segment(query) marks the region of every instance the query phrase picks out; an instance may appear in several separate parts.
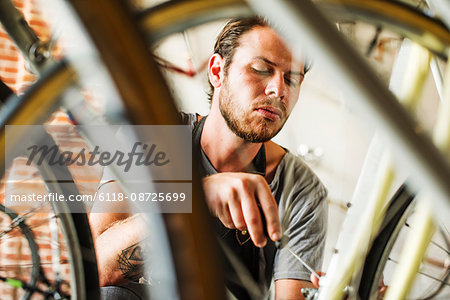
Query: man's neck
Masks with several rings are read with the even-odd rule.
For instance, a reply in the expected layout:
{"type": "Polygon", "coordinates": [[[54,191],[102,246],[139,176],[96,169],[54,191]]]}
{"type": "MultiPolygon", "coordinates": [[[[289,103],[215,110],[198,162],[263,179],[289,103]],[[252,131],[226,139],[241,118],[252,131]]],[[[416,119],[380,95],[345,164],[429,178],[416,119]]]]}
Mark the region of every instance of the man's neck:
{"type": "Polygon", "coordinates": [[[201,146],[206,155],[216,170],[220,172],[235,172],[248,171],[251,164],[262,144],[260,143],[250,143],[237,136],[231,131],[219,111],[212,110],[205,122],[201,138],[201,146]]]}

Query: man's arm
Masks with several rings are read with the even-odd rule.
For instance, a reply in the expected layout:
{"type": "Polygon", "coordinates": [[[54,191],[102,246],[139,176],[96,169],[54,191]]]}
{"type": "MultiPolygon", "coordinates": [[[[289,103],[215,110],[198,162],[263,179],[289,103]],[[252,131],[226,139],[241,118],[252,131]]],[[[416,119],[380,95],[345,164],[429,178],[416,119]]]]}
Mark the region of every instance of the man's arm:
{"type": "MultiPolygon", "coordinates": [[[[138,214],[131,215],[126,205],[123,204],[123,213],[90,213],[89,218],[93,238],[96,250],[100,286],[119,285],[131,281],[135,281],[143,275],[144,258],[148,252],[145,240],[148,235],[145,224],[141,216],[138,214]]],[[[105,185],[101,188],[101,192],[107,192],[111,193],[121,191],[117,184],[113,182],[105,185]]]]}
{"type": "MultiPolygon", "coordinates": [[[[254,243],[261,246],[265,245],[266,239],[262,225],[261,210],[264,215],[267,225],[267,231],[274,240],[278,240],[281,235],[281,228],[278,213],[278,208],[268,185],[263,176],[247,173],[220,173],[204,178],[203,182],[208,206],[211,212],[219,218],[225,226],[232,228],[247,229],[254,243]]],[[[124,206],[123,213],[91,213],[89,217],[96,249],[100,281],[101,286],[121,284],[140,275],[142,265],[141,254],[146,252],[144,246],[140,242],[145,239],[148,234],[142,230],[145,226],[142,219],[130,215],[124,206]]],[[[121,191],[117,183],[111,182],[102,186],[100,191],[104,193],[117,193],[121,191]]]]}
{"type": "Polygon", "coordinates": [[[301,292],[301,288],[314,288],[314,286],[311,282],[307,281],[292,279],[280,279],[275,281],[275,300],[303,300],[304,298],[301,292]]]}
{"type": "Polygon", "coordinates": [[[142,220],[137,214],[136,217],[131,217],[113,225],[96,238],[94,240],[96,249],[97,261],[99,272],[99,276],[100,286],[115,285],[119,285],[130,281],[134,281],[140,278],[143,274],[144,261],[145,255],[148,250],[145,241],[145,237],[142,233],[143,231],[136,228],[145,228],[142,220]]]}

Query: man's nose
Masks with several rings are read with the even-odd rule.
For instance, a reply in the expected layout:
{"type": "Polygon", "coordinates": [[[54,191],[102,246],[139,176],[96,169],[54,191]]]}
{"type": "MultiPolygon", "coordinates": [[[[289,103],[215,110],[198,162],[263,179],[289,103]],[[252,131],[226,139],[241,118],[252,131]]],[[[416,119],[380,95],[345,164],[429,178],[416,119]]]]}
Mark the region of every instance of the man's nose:
{"type": "Polygon", "coordinates": [[[274,73],[270,78],[266,86],[265,94],[268,96],[274,96],[283,99],[285,95],[285,88],[286,88],[284,80],[283,74],[279,73],[274,73]]]}

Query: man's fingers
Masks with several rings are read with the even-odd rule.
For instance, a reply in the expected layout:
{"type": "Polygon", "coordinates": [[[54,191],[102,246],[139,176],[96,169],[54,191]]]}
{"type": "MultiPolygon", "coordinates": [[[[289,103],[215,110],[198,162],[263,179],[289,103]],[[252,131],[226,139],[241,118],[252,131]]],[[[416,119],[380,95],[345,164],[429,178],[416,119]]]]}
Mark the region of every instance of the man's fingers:
{"type": "Polygon", "coordinates": [[[268,185],[262,177],[264,181],[259,184],[256,190],[258,200],[265,218],[268,236],[274,241],[277,241],[281,239],[281,226],[279,217],[278,212],[278,207],[276,202],[272,194],[268,185]]]}
{"type": "Polygon", "coordinates": [[[229,209],[228,205],[222,205],[219,210],[216,214],[217,216],[223,224],[226,227],[230,229],[235,229],[236,227],[232,219],[229,209]]]}
{"type": "Polygon", "coordinates": [[[259,247],[264,247],[266,244],[266,234],[274,241],[281,239],[281,227],[278,212],[278,208],[276,202],[271,193],[269,186],[263,177],[259,175],[244,173],[219,173],[203,179],[203,186],[205,191],[207,204],[211,211],[219,218],[223,225],[229,228],[237,228],[241,230],[247,229],[254,244],[259,247]],[[262,216],[266,225],[263,229],[263,225],[262,216]]]}
{"type": "MultiPolygon", "coordinates": [[[[319,288],[320,287],[319,284],[319,278],[318,278],[313,274],[311,274],[310,277],[310,279],[313,284],[315,288],[319,288]]],[[[316,271],[317,274],[321,277],[325,275],[325,273],[324,272],[316,271]]]]}
{"type": "Polygon", "coordinates": [[[242,210],[241,203],[238,199],[234,199],[229,202],[229,209],[231,217],[235,227],[240,230],[245,230],[248,228],[247,227],[242,210]]]}
{"type": "Polygon", "coordinates": [[[242,210],[247,228],[248,231],[252,240],[257,247],[264,247],[266,244],[266,238],[263,231],[261,218],[260,214],[254,195],[249,194],[248,190],[242,193],[242,199],[241,203],[242,207],[242,210]]]}
{"type": "Polygon", "coordinates": [[[315,288],[319,288],[319,279],[315,276],[312,274],[310,275],[310,279],[315,288]]]}

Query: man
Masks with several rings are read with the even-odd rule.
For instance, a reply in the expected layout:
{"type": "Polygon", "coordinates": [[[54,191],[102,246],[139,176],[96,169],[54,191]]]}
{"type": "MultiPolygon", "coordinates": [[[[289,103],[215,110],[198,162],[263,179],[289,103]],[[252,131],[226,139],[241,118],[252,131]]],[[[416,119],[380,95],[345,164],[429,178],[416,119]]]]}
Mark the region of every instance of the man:
{"type": "MultiPolygon", "coordinates": [[[[208,66],[208,74],[212,89],[210,114],[204,118],[195,115],[183,114],[184,122],[193,126],[193,148],[200,161],[207,204],[212,214],[217,217],[217,235],[245,268],[248,275],[264,292],[268,289],[273,275],[275,282],[275,294],[277,299],[302,299],[300,291],[302,287],[313,287],[309,280],[310,274],[286,248],[289,247],[316,269],[321,268],[327,217],[326,190],[317,178],[300,159],[270,140],[281,130],[298,99],[301,84],[306,72],[304,63],[296,60],[276,32],[260,17],[229,21],[219,35],[208,66]],[[278,241],[284,235],[289,238],[288,246],[279,250],[275,248],[274,241],[278,241]]],[[[236,298],[243,299],[251,297],[252,293],[242,278],[242,272],[237,272],[231,262],[226,261],[226,286],[236,298]]],[[[104,222],[98,228],[117,221],[109,219],[104,222]]]]}

